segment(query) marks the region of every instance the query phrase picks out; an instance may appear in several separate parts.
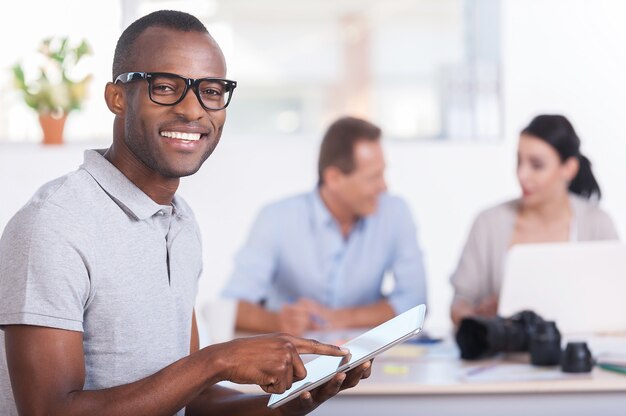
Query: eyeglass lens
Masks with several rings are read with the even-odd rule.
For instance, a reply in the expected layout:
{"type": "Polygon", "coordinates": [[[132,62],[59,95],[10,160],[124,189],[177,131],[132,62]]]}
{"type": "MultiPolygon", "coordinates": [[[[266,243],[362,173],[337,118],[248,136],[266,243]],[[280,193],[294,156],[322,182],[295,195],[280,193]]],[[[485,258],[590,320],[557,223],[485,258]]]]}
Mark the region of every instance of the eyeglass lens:
{"type": "MultiPolygon", "coordinates": [[[[154,75],[149,79],[151,99],[157,103],[167,105],[173,104],[180,100],[186,89],[186,81],[181,77],[170,75],[154,75]]],[[[217,80],[203,79],[198,84],[198,94],[202,102],[207,108],[214,109],[220,109],[225,107],[229,101],[232,90],[225,82],[217,80]]]]}

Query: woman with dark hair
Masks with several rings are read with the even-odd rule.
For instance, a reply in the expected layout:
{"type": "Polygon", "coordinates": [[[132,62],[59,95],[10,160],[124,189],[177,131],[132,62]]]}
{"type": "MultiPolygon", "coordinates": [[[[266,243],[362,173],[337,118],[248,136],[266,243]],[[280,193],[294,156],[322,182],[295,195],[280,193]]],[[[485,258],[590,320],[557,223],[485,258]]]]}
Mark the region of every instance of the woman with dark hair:
{"type": "Polygon", "coordinates": [[[562,115],[539,115],[521,132],[518,147],[517,177],[523,194],[520,198],[497,205],[480,213],[474,222],[457,267],[451,279],[455,292],[451,309],[451,317],[456,326],[463,317],[474,315],[495,316],[497,309],[506,253],[513,245],[528,243],[603,240],[617,240],[618,236],[611,218],[595,204],[601,197],[600,188],[592,172],[591,163],[580,151],[580,140],[570,122],[562,115]]]}

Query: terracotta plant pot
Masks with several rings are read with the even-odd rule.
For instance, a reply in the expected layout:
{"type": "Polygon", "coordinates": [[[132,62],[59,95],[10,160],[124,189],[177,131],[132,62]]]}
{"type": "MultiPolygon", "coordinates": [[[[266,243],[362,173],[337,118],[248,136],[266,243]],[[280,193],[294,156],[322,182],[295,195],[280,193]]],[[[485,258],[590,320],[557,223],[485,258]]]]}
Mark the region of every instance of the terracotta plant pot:
{"type": "Polygon", "coordinates": [[[39,114],[39,121],[43,131],[43,144],[52,144],[57,145],[63,143],[63,132],[65,124],[67,118],[67,114],[64,114],[59,117],[48,114],[39,114]]]}

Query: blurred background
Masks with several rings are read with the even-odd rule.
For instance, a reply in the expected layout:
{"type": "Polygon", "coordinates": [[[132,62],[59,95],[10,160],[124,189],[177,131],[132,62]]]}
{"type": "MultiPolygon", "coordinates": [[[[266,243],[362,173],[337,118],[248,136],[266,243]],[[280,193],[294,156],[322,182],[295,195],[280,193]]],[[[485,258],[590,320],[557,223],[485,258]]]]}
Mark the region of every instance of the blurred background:
{"type": "Polygon", "coordinates": [[[622,237],[626,237],[626,132],[626,2],[617,0],[106,0],[24,0],[13,2],[0,31],[4,43],[0,57],[0,229],[42,183],[76,168],[82,161],[83,149],[108,147],[113,118],[103,102],[104,85],[111,80],[112,53],[121,31],[135,19],[156,9],[177,9],[199,16],[222,47],[228,64],[228,77],[238,81],[220,146],[198,174],[183,180],[180,192],[194,208],[203,233],[205,269],[200,285],[199,305],[217,297],[232,268],[233,258],[260,206],[289,194],[310,190],[315,184],[318,146],[325,128],[337,117],[348,114],[367,118],[383,127],[390,191],[407,199],[418,223],[420,243],[425,253],[429,290],[429,315],[426,329],[443,334],[451,329],[448,313],[452,292],[448,281],[475,215],[483,208],[519,194],[515,174],[516,148],[519,131],[538,113],[561,113],[570,119],[582,140],[582,151],[590,158],[603,191],[602,206],[613,216],[622,237]],[[11,67],[21,61],[27,76],[40,65],[33,57],[43,38],[64,35],[77,42],[84,38],[92,47],[75,76],[93,75],[81,110],[70,113],[65,129],[65,143],[60,146],[42,146],[37,113],[27,106],[14,85],[11,67]]]}

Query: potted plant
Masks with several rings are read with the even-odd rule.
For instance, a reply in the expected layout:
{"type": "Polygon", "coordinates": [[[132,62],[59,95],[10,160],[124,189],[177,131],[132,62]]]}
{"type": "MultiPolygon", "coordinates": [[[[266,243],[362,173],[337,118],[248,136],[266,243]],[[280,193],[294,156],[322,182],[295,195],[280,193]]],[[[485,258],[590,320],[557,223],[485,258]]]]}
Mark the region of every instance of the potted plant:
{"type": "Polygon", "coordinates": [[[83,57],[91,54],[91,48],[85,40],[76,45],[71,45],[68,37],[44,38],[38,50],[40,59],[38,73],[34,76],[30,76],[21,63],[17,63],[12,67],[16,87],[22,92],[25,103],[39,113],[39,119],[44,135],[44,144],[60,144],[63,140],[63,130],[67,116],[71,111],[80,109],[87,94],[87,87],[93,75],[88,74],[78,79],[74,79],[77,66],[83,57]]]}

